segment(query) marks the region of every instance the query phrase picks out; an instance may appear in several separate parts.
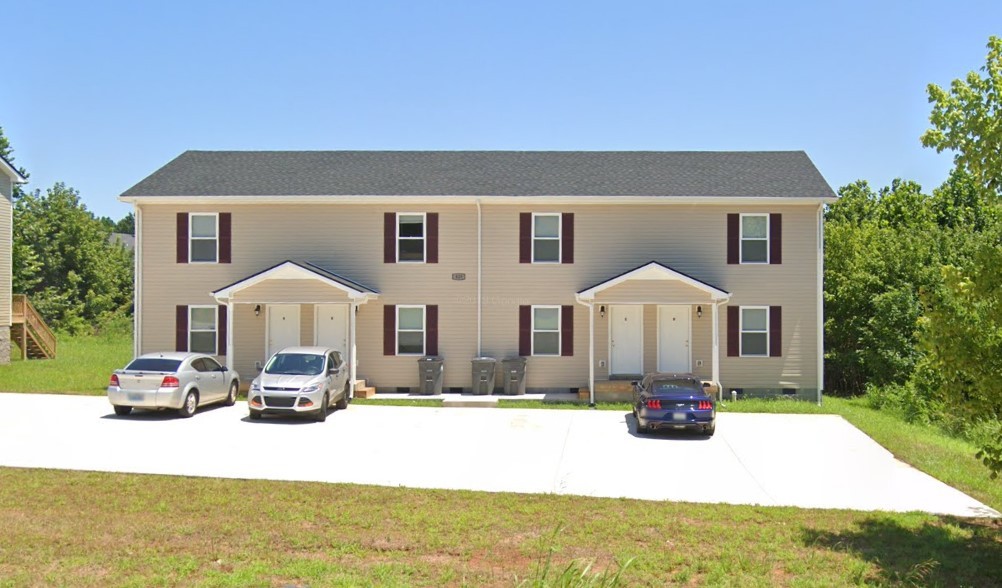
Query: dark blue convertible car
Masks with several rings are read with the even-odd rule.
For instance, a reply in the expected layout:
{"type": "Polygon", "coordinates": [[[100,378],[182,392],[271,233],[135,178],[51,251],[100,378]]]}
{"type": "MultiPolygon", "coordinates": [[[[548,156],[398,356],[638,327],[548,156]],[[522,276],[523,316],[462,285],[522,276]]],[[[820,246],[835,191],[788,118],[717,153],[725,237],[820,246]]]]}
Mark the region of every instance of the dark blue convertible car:
{"type": "Polygon", "coordinates": [[[701,432],[710,437],[715,433],[716,407],[715,400],[704,391],[701,380],[692,374],[680,373],[652,373],[647,375],[634,387],[634,404],[633,411],[638,423],[638,433],[644,434],[661,429],[687,429],[701,432]]]}

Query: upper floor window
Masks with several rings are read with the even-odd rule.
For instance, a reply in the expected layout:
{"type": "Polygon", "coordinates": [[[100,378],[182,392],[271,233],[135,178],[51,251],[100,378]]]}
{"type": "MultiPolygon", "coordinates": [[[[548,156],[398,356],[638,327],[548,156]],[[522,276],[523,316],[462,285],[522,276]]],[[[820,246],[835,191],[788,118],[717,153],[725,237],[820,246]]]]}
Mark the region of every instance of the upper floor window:
{"type": "Polygon", "coordinates": [[[533,222],[532,243],[532,263],[559,263],[561,259],[561,215],[557,213],[534,213],[532,218],[533,222]]]}
{"type": "Polygon", "coordinates": [[[742,214],[741,218],[740,255],[741,263],[769,263],[769,214],[742,214]]]}
{"type": "Polygon", "coordinates": [[[426,327],[425,306],[405,306],[401,305],[396,307],[397,315],[396,319],[397,331],[396,336],[396,355],[425,355],[425,337],[426,327]]]}
{"type": "Polygon", "coordinates": [[[402,213],[397,215],[397,262],[424,262],[426,249],[425,213],[402,213]]]}
{"type": "Polygon", "coordinates": [[[218,227],[218,215],[214,213],[191,213],[190,218],[190,234],[189,261],[195,263],[201,262],[208,263],[216,263],[218,259],[219,232],[218,227]]]}
{"type": "Polygon", "coordinates": [[[217,306],[189,306],[188,335],[188,351],[215,355],[217,339],[217,306]]]}
{"type": "Polygon", "coordinates": [[[740,307],[740,356],[769,356],[769,307],[740,307]]]}
{"type": "Polygon", "coordinates": [[[532,355],[560,355],[561,331],[561,306],[532,306],[532,355]]]}

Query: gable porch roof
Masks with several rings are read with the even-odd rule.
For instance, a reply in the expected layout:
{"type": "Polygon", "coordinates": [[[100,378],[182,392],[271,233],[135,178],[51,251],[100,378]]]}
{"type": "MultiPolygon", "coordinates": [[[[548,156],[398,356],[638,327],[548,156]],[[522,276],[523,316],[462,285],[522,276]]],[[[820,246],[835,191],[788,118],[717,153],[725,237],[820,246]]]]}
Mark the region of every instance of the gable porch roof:
{"type": "Polygon", "coordinates": [[[675,280],[697,289],[705,293],[714,301],[728,300],[732,294],[706,282],[695,278],[655,261],[645,264],[593,285],[576,293],[577,300],[584,302],[594,300],[598,293],[630,280],[675,280]]]}
{"type": "Polygon", "coordinates": [[[352,300],[359,303],[364,303],[379,296],[378,291],[328,270],[308,261],[286,260],[210,293],[217,301],[224,303],[232,298],[235,293],[267,280],[315,280],[342,291],[352,300]]]}

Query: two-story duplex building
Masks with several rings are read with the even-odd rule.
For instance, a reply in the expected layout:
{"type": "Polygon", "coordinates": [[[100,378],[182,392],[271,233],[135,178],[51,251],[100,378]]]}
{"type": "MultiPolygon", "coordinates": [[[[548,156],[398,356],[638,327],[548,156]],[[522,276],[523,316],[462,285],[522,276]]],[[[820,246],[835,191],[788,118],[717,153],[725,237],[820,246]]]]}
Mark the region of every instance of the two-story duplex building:
{"type": "Polygon", "coordinates": [[[822,386],[822,211],[835,195],[804,152],[220,152],[187,151],[122,194],[121,200],[134,204],[136,220],[136,353],[183,348],[216,354],[246,377],[254,375],[271,353],[291,343],[339,346],[351,360],[353,379],[365,379],[382,393],[417,388],[416,357],[439,354],[445,361],[444,387],[448,392],[471,389],[471,358],[527,356],[527,388],[531,391],[595,390],[595,381],[653,371],[688,371],[743,392],[787,392],[815,399],[822,386]]]}

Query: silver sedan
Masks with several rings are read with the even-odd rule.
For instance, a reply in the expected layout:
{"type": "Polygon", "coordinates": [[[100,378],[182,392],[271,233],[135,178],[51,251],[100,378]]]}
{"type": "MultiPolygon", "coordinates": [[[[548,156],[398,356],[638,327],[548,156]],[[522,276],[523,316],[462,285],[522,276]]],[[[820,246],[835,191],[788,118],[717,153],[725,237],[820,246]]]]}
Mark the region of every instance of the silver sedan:
{"type": "Polygon", "coordinates": [[[199,406],[220,402],[231,407],[236,401],[239,385],[239,375],[216,361],[212,356],[197,353],[166,352],[146,354],[136,358],[126,368],[113,372],[107,389],[108,397],[117,415],[128,415],[133,408],[156,409],[174,409],[182,417],[191,417],[199,406]]]}

